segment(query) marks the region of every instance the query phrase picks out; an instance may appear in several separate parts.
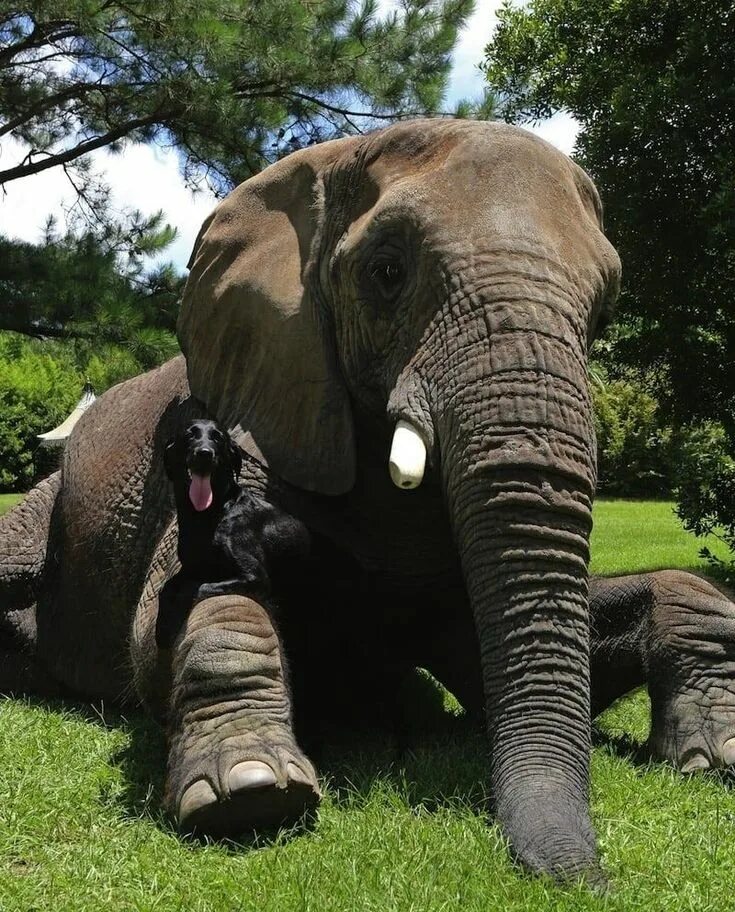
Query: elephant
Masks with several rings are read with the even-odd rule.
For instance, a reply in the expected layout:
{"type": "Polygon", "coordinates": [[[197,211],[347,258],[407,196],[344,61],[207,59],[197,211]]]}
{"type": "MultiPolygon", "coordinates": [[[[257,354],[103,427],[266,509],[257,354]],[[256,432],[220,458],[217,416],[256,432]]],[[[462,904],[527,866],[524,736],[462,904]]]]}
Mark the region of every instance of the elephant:
{"type": "Polygon", "coordinates": [[[635,686],[648,685],[652,703],[651,751],[688,771],[735,761],[735,605],[705,579],[673,570],[597,581],[588,577],[591,510],[596,481],[596,444],[587,375],[589,346],[613,315],[620,279],[620,260],[603,232],[601,200],[591,179],[565,155],[527,131],[501,123],[419,118],[296,151],[234,189],[204,222],[194,246],[177,328],[182,356],[109,390],[81,417],[66,447],[61,470],[35,487],[0,523],[0,689],[142,704],[164,724],[169,739],[164,805],[181,828],[219,837],[294,819],[319,801],[319,779],[304,746],[322,717],[359,722],[388,711],[397,686],[411,668],[424,667],[473,715],[485,717],[492,807],[514,855],[528,869],[564,878],[601,876],[588,796],[591,718],[635,686]],[[158,592],[177,570],[174,503],[162,466],[165,442],[187,422],[206,415],[226,426],[243,454],[242,484],[303,522],[318,542],[315,569],[276,610],[240,593],[196,600],[171,650],[155,649],[158,592]]]}

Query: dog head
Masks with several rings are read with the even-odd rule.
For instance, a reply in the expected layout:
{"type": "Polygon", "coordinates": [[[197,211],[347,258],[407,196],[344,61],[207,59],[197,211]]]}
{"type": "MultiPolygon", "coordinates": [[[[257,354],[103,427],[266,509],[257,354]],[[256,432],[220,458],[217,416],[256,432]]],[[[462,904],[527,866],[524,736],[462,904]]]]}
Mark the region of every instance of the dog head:
{"type": "Polygon", "coordinates": [[[164,463],[167,475],[174,483],[177,499],[186,497],[197,512],[205,511],[215,503],[225,499],[237,482],[242,463],[242,456],[239,449],[226,432],[211,420],[196,420],[191,422],[167,444],[164,453],[164,463]]]}

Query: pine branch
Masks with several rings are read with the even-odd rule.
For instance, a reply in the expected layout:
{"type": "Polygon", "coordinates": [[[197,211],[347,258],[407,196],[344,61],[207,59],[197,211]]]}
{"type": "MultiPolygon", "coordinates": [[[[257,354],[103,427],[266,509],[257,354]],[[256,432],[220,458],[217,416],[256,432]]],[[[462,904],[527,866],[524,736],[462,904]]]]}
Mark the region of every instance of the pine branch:
{"type": "MultiPolygon", "coordinates": [[[[362,117],[381,120],[392,121],[419,116],[427,112],[421,112],[411,111],[389,114],[377,113],[373,111],[355,111],[328,103],[322,99],[299,91],[290,90],[284,93],[282,97],[293,98],[298,98],[309,102],[319,107],[346,118],[351,117],[362,117]]],[[[279,95],[282,93],[271,93],[275,95],[279,95]]]]}
{"type": "Polygon", "coordinates": [[[45,96],[36,103],[28,108],[23,112],[0,126],[0,136],[6,135],[40,114],[51,109],[68,100],[82,98],[94,91],[108,94],[117,88],[103,83],[104,76],[94,83],[78,85],[72,85],[52,95],[45,96]]]}
{"type": "Polygon", "coordinates": [[[64,326],[51,324],[40,321],[20,318],[13,314],[0,313],[0,331],[10,331],[33,338],[42,340],[47,338],[60,339],[80,339],[91,340],[95,338],[97,334],[90,330],[76,328],[72,323],[64,326]]]}
{"type": "Polygon", "coordinates": [[[70,20],[53,20],[42,24],[34,23],[34,30],[23,39],[0,50],[0,68],[7,66],[16,57],[25,51],[36,49],[63,39],[80,35],[78,24],[70,20]]]}
{"type": "Polygon", "coordinates": [[[173,112],[156,112],[146,116],[132,119],[105,133],[83,142],[64,152],[49,155],[45,160],[23,164],[0,172],[0,185],[35,174],[56,166],[62,165],[90,152],[114,142],[143,127],[153,125],[173,116],[173,112]]]}

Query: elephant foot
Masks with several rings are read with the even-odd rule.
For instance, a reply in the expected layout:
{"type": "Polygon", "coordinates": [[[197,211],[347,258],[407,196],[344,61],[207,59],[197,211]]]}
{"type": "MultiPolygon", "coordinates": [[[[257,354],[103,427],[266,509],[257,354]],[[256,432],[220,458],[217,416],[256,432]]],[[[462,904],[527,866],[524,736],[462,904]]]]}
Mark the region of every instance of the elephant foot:
{"type": "Polygon", "coordinates": [[[165,807],[181,832],[214,838],[234,838],[256,832],[271,831],[297,822],[315,810],[321,795],[314,767],[300,750],[288,726],[275,725],[262,728],[256,733],[246,730],[247,717],[211,725],[212,719],[187,726],[184,736],[175,738],[169,756],[165,807]]]}
{"type": "Polygon", "coordinates": [[[315,770],[296,742],[292,726],[290,696],[286,682],[279,638],[266,607],[249,598],[233,594],[204,599],[193,606],[172,652],[173,684],[169,725],[170,740],[165,797],[165,807],[181,831],[215,838],[236,837],[294,823],[318,805],[320,793],[315,770]]]}
{"type": "Polygon", "coordinates": [[[686,774],[735,765],[735,694],[723,684],[708,686],[692,687],[684,693],[669,695],[664,706],[654,716],[651,734],[648,741],[648,751],[653,758],[671,763],[686,774]]]}
{"type": "Polygon", "coordinates": [[[686,573],[667,571],[652,575],[656,596],[649,635],[649,689],[652,711],[652,725],[647,747],[651,756],[671,763],[686,773],[735,765],[735,605],[707,581],[686,573]]]}
{"type": "Polygon", "coordinates": [[[252,832],[270,831],[295,823],[311,814],[318,805],[321,795],[313,767],[305,757],[287,754],[276,757],[269,755],[267,761],[256,759],[240,760],[231,767],[222,781],[213,785],[209,776],[197,778],[183,790],[173,811],[179,830],[184,833],[215,838],[233,838],[252,832]]]}

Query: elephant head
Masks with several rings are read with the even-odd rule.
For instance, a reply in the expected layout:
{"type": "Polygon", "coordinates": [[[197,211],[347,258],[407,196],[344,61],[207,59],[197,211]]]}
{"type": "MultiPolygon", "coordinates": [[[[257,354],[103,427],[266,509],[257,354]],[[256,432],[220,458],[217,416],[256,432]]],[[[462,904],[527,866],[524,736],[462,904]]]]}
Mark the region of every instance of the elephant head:
{"type": "Polygon", "coordinates": [[[498,123],[417,120],[365,136],[331,142],[293,154],[236,189],[204,224],[195,247],[178,327],[192,390],[231,429],[242,446],[292,485],[331,496],[350,491],[361,455],[354,428],[367,424],[397,430],[384,456],[396,484],[410,489],[421,482],[426,458],[441,481],[479,638],[489,727],[491,779],[495,811],[519,857],[532,869],[573,874],[595,866],[596,853],[588,809],[589,694],[587,562],[595,472],[595,442],[586,372],[589,343],[610,315],[619,285],[619,259],[602,232],[600,202],[593,183],[570,159],[525,131],[498,123]]]}

